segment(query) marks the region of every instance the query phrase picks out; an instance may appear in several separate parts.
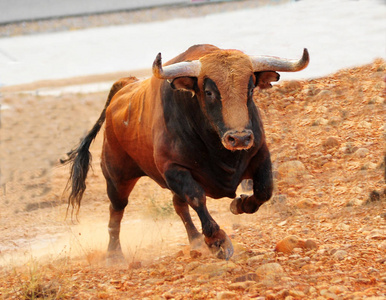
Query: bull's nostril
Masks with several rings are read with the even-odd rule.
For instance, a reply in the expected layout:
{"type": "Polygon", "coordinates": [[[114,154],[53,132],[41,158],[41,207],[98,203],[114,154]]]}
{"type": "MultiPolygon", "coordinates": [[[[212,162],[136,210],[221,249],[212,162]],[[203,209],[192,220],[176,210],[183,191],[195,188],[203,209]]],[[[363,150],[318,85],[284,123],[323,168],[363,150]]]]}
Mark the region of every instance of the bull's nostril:
{"type": "Polygon", "coordinates": [[[228,136],[228,142],[233,145],[237,144],[236,143],[236,139],[234,137],[230,136],[228,136]]]}

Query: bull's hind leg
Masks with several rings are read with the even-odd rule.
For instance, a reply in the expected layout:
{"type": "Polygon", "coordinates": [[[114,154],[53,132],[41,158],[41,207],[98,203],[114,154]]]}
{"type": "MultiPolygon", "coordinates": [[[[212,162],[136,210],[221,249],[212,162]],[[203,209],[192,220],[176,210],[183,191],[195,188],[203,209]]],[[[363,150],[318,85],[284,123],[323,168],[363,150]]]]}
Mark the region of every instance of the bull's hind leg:
{"type": "Polygon", "coordinates": [[[111,203],[109,208],[110,212],[110,217],[108,225],[109,238],[108,251],[108,262],[111,263],[119,262],[124,260],[119,236],[120,232],[121,221],[123,217],[124,210],[128,203],[128,197],[134,186],[139,178],[128,181],[127,180],[124,184],[115,182],[110,179],[106,178],[107,186],[107,192],[111,203]]]}
{"type": "Polygon", "coordinates": [[[124,259],[119,236],[120,234],[121,221],[123,217],[125,207],[127,206],[129,196],[137,181],[144,174],[139,169],[135,162],[126,154],[118,148],[112,149],[106,139],[103,148],[101,165],[107,186],[107,192],[110,202],[110,217],[108,225],[109,239],[107,258],[109,263],[113,263],[121,261],[124,259]]]}
{"type": "Polygon", "coordinates": [[[122,218],[123,218],[124,210],[128,203],[128,197],[130,193],[138,179],[133,180],[129,181],[122,185],[116,183],[110,179],[106,178],[107,188],[107,192],[111,203],[109,208],[110,212],[110,217],[108,227],[109,236],[108,253],[109,256],[123,256],[119,237],[120,231],[120,226],[122,218]]]}

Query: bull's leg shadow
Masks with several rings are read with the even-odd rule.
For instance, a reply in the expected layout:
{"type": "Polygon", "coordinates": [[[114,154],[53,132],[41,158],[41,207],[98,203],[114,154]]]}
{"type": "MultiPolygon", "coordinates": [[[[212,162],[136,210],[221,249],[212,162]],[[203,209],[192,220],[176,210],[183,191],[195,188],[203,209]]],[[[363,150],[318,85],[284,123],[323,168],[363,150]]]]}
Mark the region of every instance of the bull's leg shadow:
{"type": "Polygon", "coordinates": [[[165,172],[165,176],[169,187],[175,194],[173,201],[177,214],[181,217],[186,229],[191,246],[200,236],[190,217],[187,204],[189,204],[196,212],[200,219],[205,243],[214,254],[219,258],[228,260],[233,254],[234,250],[230,239],[224,231],[219,226],[211,216],[208,211],[206,205],[206,197],[203,188],[194,180],[189,171],[186,170],[180,167],[174,167],[165,172]]]}

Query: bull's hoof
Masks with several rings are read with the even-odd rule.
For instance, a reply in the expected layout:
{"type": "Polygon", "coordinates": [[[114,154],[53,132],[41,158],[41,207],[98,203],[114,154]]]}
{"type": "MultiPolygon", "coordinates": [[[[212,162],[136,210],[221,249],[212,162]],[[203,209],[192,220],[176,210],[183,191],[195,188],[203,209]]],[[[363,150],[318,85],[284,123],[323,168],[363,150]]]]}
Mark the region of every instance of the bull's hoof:
{"type": "Polygon", "coordinates": [[[230,206],[230,210],[232,213],[236,215],[240,214],[237,208],[239,204],[240,206],[241,200],[238,196],[237,198],[236,198],[231,202],[230,206]]]}
{"type": "Polygon", "coordinates": [[[109,251],[107,255],[106,261],[106,265],[108,266],[127,265],[127,263],[123,255],[122,251],[118,251],[118,250],[116,251],[109,251]]]}
{"type": "Polygon", "coordinates": [[[234,214],[236,215],[244,213],[244,212],[241,207],[242,206],[242,202],[249,196],[243,194],[236,198],[231,202],[230,207],[230,211],[234,214]]]}
{"type": "Polygon", "coordinates": [[[224,231],[220,229],[219,232],[212,237],[210,238],[205,238],[205,241],[211,251],[217,258],[222,259],[229,260],[232,256],[234,252],[233,246],[231,241],[229,237],[226,235],[224,231]]]}

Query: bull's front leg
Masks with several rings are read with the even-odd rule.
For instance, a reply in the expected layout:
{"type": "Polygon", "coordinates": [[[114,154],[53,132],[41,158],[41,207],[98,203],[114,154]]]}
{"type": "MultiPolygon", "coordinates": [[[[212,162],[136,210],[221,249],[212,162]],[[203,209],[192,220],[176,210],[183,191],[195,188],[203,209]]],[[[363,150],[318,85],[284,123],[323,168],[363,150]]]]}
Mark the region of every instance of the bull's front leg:
{"type": "MultiPolygon", "coordinates": [[[[230,239],[214,220],[209,213],[206,206],[206,197],[204,189],[195,181],[189,171],[179,166],[169,166],[168,170],[165,173],[165,178],[169,188],[177,195],[178,195],[179,201],[184,201],[190,205],[196,212],[200,219],[205,242],[211,251],[219,258],[228,260],[233,254],[233,247],[230,239]]],[[[188,218],[184,218],[182,214],[178,211],[177,211],[186,226],[190,242],[192,242],[192,231],[194,231],[192,224],[186,224],[186,222],[189,222],[188,218]]]]}
{"type": "Polygon", "coordinates": [[[253,195],[241,195],[237,198],[232,201],[230,205],[230,209],[233,214],[239,214],[246,213],[251,214],[257,211],[261,205],[270,199],[272,195],[273,187],[272,166],[269,151],[265,144],[252,162],[251,167],[252,165],[253,191],[253,195]]]}

